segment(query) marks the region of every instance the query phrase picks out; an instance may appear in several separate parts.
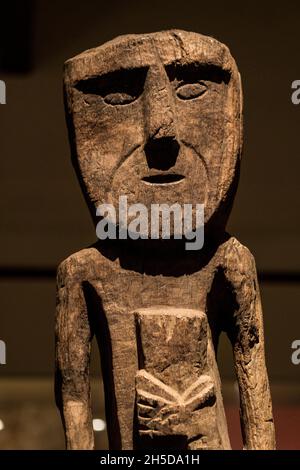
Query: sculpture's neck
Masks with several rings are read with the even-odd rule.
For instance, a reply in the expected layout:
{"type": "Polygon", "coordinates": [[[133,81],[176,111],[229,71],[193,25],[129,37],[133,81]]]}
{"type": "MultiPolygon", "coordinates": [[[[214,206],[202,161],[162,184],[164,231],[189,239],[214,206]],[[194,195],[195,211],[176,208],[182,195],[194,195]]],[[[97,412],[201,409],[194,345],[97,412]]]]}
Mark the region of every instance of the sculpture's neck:
{"type": "Polygon", "coordinates": [[[208,234],[205,238],[203,247],[199,250],[186,250],[186,240],[113,240],[99,241],[95,246],[105,257],[114,261],[118,259],[121,267],[151,274],[174,275],[174,268],[178,275],[191,273],[199,270],[208,264],[220,245],[228,238],[226,232],[214,234],[208,234]]]}

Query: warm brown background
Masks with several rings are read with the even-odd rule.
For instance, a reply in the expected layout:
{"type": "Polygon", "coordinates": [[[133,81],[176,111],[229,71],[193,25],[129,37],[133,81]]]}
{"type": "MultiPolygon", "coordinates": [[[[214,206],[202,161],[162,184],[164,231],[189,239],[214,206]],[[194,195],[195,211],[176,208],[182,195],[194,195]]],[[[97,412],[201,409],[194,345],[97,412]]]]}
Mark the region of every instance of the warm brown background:
{"type": "MultiPolygon", "coordinates": [[[[66,59],[86,49],[100,44],[120,34],[150,32],[163,29],[180,28],[214,36],[228,45],[237,61],[243,80],[245,104],[245,146],[240,184],[229,226],[230,231],[254,253],[262,278],[261,287],[264,310],[267,358],[277,413],[282,413],[282,401],[288,406],[297,403],[300,368],[291,364],[291,342],[300,338],[300,252],[298,242],[300,234],[299,203],[300,142],[299,137],[300,107],[291,103],[291,82],[300,78],[300,34],[299,25],[300,3],[221,1],[206,2],[184,0],[160,1],[112,0],[106,1],[44,0],[29,2],[13,0],[7,16],[1,10],[0,65],[3,58],[0,78],[7,84],[7,105],[0,105],[0,222],[1,226],[0,265],[0,338],[7,343],[7,366],[0,366],[0,379],[24,376],[38,380],[51,375],[53,368],[53,340],[55,296],[53,269],[63,258],[96,240],[94,230],[70,162],[62,98],[62,65],[66,59]]],[[[300,421],[295,408],[285,419],[280,418],[281,447],[300,447],[300,421]],[[291,426],[291,416],[299,420],[291,426]]],[[[229,346],[222,342],[219,362],[223,377],[229,384],[234,379],[229,346]]],[[[0,380],[0,416],[9,409],[1,395],[0,380]]],[[[15,398],[14,407],[23,396],[21,389],[15,398]]],[[[97,357],[92,368],[95,373],[99,369],[97,357]]],[[[20,447],[22,442],[10,445],[20,447]]]]}

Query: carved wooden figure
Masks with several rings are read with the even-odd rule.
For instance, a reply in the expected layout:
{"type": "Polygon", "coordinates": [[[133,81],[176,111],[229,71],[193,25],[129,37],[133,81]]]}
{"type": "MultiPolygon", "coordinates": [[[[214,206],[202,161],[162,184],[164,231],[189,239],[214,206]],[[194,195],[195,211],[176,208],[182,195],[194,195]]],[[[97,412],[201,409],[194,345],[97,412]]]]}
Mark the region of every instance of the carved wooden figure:
{"type": "Polygon", "coordinates": [[[230,449],[216,357],[219,336],[224,331],[231,341],[240,396],[240,410],[244,449],[274,449],[275,443],[271,401],[265,361],[262,312],[254,259],[248,249],[225,231],[238,181],[242,141],[242,92],[238,69],[227,47],[216,40],[196,33],[173,30],[158,33],[119,37],[99,47],[87,51],[66,62],[64,76],[67,118],[74,166],[95,223],[97,206],[104,203],[118,204],[119,196],[126,195],[129,204],[140,203],[149,208],[151,204],[204,204],[205,241],[202,250],[187,251],[184,240],[177,240],[173,231],[171,239],[130,239],[100,240],[92,246],[72,255],[59,265],[57,281],[56,356],[56,394],[64,425],[68,449],[94,449],[90,398],[89,363],[92,337],[96,336],[101,354],[110,449],[139,449],[164,447],[182,449],[230,449]]]}

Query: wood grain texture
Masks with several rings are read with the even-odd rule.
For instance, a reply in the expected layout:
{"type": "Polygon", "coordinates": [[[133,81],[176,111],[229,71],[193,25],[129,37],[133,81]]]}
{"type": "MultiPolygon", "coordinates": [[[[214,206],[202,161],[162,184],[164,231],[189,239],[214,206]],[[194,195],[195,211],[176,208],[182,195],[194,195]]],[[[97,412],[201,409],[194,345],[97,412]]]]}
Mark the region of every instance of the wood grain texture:
{"type": "Polygon", "coordinates": [[[237,186],[242,143],[242,96],[239,72],[227,47],[214,39],[198,34],[175,30],[152,34],[123,36],[66,61],[64,77],[67,115],[73,163],[95,223],[97,206],[108,202],[118,207],[118,196],[127,195],[129,204],[142,203],[148,208],[154,203],[205,204],[205,243],[200,251],[186,251],[184,240],[100,240],[92,246],[72,255],[59,265],[57,281],[56,354],[56,398],[61,411],[68,449],[93,449],[89,380],[89,360],[91,339],[96,335],[101,355],[110,449],[157,448],[230,449],[216,357],[219,335],[225,331],[232,344],[240,394],[242,431],[245,449],[273,449],[275,445],[271,400],[265,363],[262,313],[254,259],[249,250],[224,231],[237,186]]]}

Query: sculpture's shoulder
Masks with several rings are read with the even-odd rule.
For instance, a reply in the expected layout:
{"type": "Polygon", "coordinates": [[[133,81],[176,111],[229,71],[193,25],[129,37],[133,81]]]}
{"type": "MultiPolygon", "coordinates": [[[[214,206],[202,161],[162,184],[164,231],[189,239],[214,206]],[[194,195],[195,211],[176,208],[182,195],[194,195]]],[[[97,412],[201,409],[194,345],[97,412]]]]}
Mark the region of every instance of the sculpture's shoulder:
{"type": "Polygon", "coordinates": [[[225,242],[224,242],[220,248],[220,255],[221,263],[222,267],[226,270],[238,272],[241,274],[246,274],[253,273],[256,269],[254,256],[249,249],[234,237],[230,236],[225,242]]]}
{"type": "Polygon", "coordinates": [[[96,248],[90,247],[81,250],[71,255],[60,263],[57,269],[57,286],[63,286],[68,283],[81,283],[95,278],[95,273],[99,268],[99,264],[101,264],[101,256],[96,248]]]}

